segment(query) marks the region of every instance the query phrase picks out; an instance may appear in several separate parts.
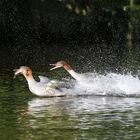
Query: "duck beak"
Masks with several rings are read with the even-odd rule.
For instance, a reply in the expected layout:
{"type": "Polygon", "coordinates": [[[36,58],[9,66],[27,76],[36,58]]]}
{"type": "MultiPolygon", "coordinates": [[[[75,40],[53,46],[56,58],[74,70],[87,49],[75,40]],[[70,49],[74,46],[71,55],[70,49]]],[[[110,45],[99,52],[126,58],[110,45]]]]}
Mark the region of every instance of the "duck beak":
{"type": "Polygon", "coordinates": [[[22,73],[21,69],[15,69],[13,70],[14,72],[14,77],[13,78],[15,79],[17,75],[23,74],[22,73]]]}
{"type": "Polygon", "coordinates": [[[55,64],[50,64],[50,66],[55,66],[49,70],[52,70],[62,67],[62,66],[55,64]]]}

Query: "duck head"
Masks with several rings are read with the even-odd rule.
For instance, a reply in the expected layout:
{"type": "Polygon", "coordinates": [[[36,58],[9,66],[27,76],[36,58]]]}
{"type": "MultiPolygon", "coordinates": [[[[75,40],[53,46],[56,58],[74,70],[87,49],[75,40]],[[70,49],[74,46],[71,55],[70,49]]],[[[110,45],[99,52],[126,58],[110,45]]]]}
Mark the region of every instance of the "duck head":
{"type": "Polygon", "coordinates": [[[14,72],[14,78],[18,75],[24,75],[25,78],[28,79],[32,76],[32,71],[29,67],[25,66],[20,66],[20,68],[19,69],[15,69],[13,70],[14,72]]]}
{"type": "Polygon", "coordinates": [[[71,67],[67,62],[63,61],[59,61],[54,64],[50,64],[50,66],[55,66],[49,70],[52,70],[63,67],[68,71],[73,69],[71,67]]]}

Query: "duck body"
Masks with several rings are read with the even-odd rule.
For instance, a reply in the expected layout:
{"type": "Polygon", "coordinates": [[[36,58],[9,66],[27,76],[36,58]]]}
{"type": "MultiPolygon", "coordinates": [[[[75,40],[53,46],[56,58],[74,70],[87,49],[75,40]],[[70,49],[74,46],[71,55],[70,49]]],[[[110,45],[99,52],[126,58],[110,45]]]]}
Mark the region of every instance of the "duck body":
{"type": "Polygon", "coordinates": [[[61,92],[61,89],[59,87],[59,83],[58,81],[50,80],[46,77],[42,76],[39,76],[40,80],[40,82],[36,81],[32,75],[32,72],[30,68],[25,66],[21,66],[20,68],[15,71],[15,75],[21,74],[24,75],[25,79],[26,78],[28,85],[30,91],[34,94],[38,96],[52,97],[59,96],[65,96],[65,93],[61,92]]]}
{"type": "Polygon", "coordinates": [[[48,82],[49,83],[42,82],[38,82],[34,80],[35,81],[28,81],[28,86],[30,91],[36,95],[39,96],[56,97],[54,96],[64,96],[65,94],[61,92],[61,90],[57,87],[57,83],[52,83],[52,81],[48,82]]]}

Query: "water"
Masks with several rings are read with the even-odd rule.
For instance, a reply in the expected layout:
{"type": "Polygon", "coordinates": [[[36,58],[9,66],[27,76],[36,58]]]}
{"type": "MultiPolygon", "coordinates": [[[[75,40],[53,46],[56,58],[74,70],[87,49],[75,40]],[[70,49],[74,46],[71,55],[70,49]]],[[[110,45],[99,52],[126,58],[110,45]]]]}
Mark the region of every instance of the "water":
{"type": "Polygon", "coordinates": [[[13,80],[13,72],[6,69],[1,72],[0,77],[0,123],[0,139],[3,140],[26,140],[24,139],[31,140],[53,139],[66,140],[64,139],[73,140],[75,139],[80,140],[105,140],[109,139],[126,140],[130,139],[137,140],[140,138],[139,132],[140,128],[140,100],[139,96],[140,92],[139,89],[140,81],[138,77],[134,77],[130,74],[121,74],[109,73],[105,75],[101,75],[96,73],[90,73],[94,79],[94,84],[86,85],[77,84],[71,89],[67,90],[67,92],[71,92],[72,95],[85,95],[83,96],[69,96],[65,97],[45,98],[40,98],[32,95],[29,91],[25,79],[21,77],[13,80]],[[101,95],[103,96],[96,96],[101,95]]]}

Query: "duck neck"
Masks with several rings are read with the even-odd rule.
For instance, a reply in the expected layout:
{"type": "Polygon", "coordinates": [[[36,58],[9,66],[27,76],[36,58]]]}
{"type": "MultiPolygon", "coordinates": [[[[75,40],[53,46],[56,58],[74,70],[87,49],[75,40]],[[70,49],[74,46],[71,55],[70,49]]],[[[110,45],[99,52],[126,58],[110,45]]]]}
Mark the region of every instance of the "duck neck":
{"type": "Polygon", "coordinates": [[[29,85],[37,82],[35,80],[33,76],[34,75],[27,75],[29,76],[25,75],[24,75],[29,85]]]}
{"type": "Polygon", "coordinates": [[[72,68],[69,64],[65,64],[64,67],[64,68],[74,79],[79,80],[80,79],[80,75],[72,69],[72,68]]]}
{"type": "Polygon", "coordinates": [[[72,70],[71,66],[68,64],[66,64],[63,66],[65,70],[69,72],[71,70],[72,70]]]}
{"type": "Polygon", "coordinates": [[[68,71],[71,76],[75,79],[77,80],[81,80],[80,74],[74,71],[74,70],[70,70],[68,71]]]}

